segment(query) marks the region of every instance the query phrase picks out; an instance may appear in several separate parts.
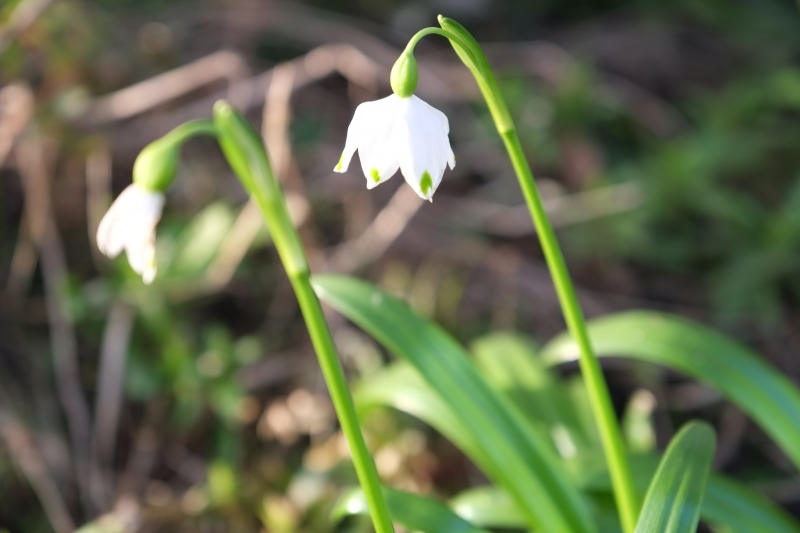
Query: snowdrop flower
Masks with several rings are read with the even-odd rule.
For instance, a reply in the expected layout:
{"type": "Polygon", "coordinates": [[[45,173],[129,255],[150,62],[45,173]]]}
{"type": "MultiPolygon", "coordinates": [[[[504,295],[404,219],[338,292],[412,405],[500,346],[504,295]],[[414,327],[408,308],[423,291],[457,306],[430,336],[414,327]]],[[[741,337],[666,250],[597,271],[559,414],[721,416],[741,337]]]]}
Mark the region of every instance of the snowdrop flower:
{"type": "Polygon", "coordinates": [[[110,258],[117,257],[124,248],[130,264],[134,271],[142,276],[144,283],[149,284],[154,280],[157,271],[155,253],[155,228],[161,216],[165,199],[162,193],[147,189],[136,183],[132,183],[118,197],[100,222],[97,233],[97,244],[100,251],[110,258]]]}
{"type": "Polygon", "coordinates": [[[213,124],[204,120],[194,120],[177,127],[163,137],[152,142],[143,149],[137,157],[133,167],[133,183],[126,188],[114,202],[99,224],[96,238],[98,249],[109,258],[115,258],[124,249],[133,270],[140,275],[146,284],[152,283],[157,273],[155,250],[155,228],[160,219],[165,200],[164,193],[173,182],[178,168],[181,144],[190,137],[201,134],[216,135],[213,124]]]}
{"type": "Polygon", "coordinates": [[[446,166],[455,167],[455,158],[448,139],[449,125],[445,115],[414,95],[417,78],[416,64],[412,54],[406,50],[392,69],[391,81],[394,94],[380,100],[359,104],[348,130],[344,151],[334,171],[345,173],[354,153],[358,148],[362,169],[367,180],[367,188],[371,189],[389,179],[400,169],[406,181],[419,196],[430,201],[442,178],[446,166]]]}

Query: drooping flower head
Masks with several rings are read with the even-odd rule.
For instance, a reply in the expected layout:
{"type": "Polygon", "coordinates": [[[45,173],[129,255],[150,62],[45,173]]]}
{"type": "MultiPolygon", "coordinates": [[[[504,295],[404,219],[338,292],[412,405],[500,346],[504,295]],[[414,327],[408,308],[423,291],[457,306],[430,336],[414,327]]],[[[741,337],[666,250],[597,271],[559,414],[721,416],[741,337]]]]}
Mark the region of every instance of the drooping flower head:
{"type": "Polygon", "coordinates": [[[389,179],[400,169],[406,181],[419,196],[430,201],[441,181],[446,167],[454,168],[456,161],[449,142],[449,124],[446,116],[413,94],[417,80],[417,68],[412,53],[406,50],[392,69],[391,81],[394,94],[380,100],[359,104],[348,130],[344,151],[334,171],[345,173],[354,153],[358,149],[362,168],[367,181],[367,187],[371,189],[389,179]]]}
{"type": "Polygon", "coordinates": [[[165,200],[164,193],[173,182],[177,171],[181,146],[188,138],[198,135],[216,135],[214,124],[206,120],[192,120],[177,127],[163,137],[151,143],[140,152],[133,167],[133,183],[124,189],[100,222],[96,236],[98,249],[109,258],[114,258],[125,250],[129,262],[134,271],[142,276],[144,283],[149,284],[154,280],[157,270],[155,250],[157,224],[160,219],[165,200]]]}
{"type": "Polygon", "coordinates": [[[165,199],[163,191],[167,189],[173,180],[177,170],[180,142],[180,136],[168,136],[155,141],[142,150],[135,162],[133,170],[133,183],[124,189],[111,206],[99,224],[97,235],[97,246],[102,253],[110,258],[116,258],[124,249],[132,269],[143,278],[144,283],[149,284],[154,280],[157,270],[155,250],[156,226],[161,217],[165,199]]]}
{"type": "Polygon", "coordinates": [[[154,280],[157,271],[155,251],[155,228],[161,216],[165,198],[162,193],[147,189],[136,183],[131,183],[114,202],[99,224],[97,234],[97,246],[102,253],[110,258],[118,256],[124,249],[132,269],[143,278],[144,283],[149,284],[154,280]]]}

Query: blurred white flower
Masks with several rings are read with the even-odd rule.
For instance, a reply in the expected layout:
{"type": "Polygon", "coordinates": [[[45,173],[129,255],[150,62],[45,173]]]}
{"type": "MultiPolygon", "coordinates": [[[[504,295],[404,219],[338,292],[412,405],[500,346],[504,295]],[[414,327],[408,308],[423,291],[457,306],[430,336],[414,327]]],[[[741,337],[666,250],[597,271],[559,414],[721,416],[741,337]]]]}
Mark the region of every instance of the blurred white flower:
{"type": "Polygon", "coordinates": [[[142,276],[144,283],[149,284],[154,280],[157,271],[155,253],[155,229],[161,215],[165,199],[162,193],[146,189],[134,183],[126,188],[113,203],[99,224],[97,234],[97,246],[102,253],[110,258],[118,256],[124,248],[130,264],[134,271],[142,276]]]}
{"type": "Polygon", "coordinates": [[[356,149],[358,149],[363,171],[367,180],[367,187],[371,189],[393,176],[399,168],[408,184],[416,191],[419,196],[430,201],[442,178],[445,168],[449,164],[451,171],[455,165],[455,159],[448,139],[449,125],[445,115],[414,95],[406,98],[393,94],[380,100],[359,104],[348,130],[345,147],[339,162],[334,170],[338,172],[345,172],[356,149]]]}

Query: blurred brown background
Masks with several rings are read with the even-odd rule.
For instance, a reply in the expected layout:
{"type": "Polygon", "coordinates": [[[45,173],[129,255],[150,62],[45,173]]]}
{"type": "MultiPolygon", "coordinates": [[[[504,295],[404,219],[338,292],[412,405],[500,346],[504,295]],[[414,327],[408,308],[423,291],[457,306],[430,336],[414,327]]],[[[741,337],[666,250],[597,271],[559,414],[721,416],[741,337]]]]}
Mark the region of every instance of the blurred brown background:
{"type": "MultiPolygon", "coordinates": [[[[368,193],[357,163],[345,174],[333,174],[356,105],[389,94],[388,72],[409,37],[444,14],[464,24],[483,46],[500,80],[589,317],[640,307],[677,313],[715,326],[752,345],[796,382],[800,374],[800,254],[800,10],[791,1],[648,1],[492,2],[488,0],[372,1],[6,0],[0,7],[0,522],[5,531],[64,532],[104,515],[107,531],[319,531],[331,529],[326,512],[338,488],[355,480],[293,294],[257,214],[211,139],[189,141],[158,232],[159,278],[145,287],[123,259],[108,262],[95,248],[93,234],[110,201],[130,182],[134,158],[145,145],[188,119],[210,117],[214,101],[224,97],[243,110],[263,135],[316,272],[357,274],[404,298],[466,343],[488,331],[521,331],[542,342],[564,329],[554,291],[514,176],[473,79],[443,39],[429,36],[418,47],[419,96],[448,115],[458,167],[446,173],[432,205],[421,201],[398,177],[368,193]]],[[[800,479],[775,445],[715,392],[660,369],[611,362],[608,374],[621,411],[635,391],[646,389],[658,444],[666,443],[678,422],[692,416],[712,420],[720,433],[716,466],[759,487],[790,509],[800,510],[800,479]]],[[[386,412],[367,421],[380,473],[394,486],[445,496],[484,478],[456,449],[422,424],[386,412]]],[[[332,312],[330,319],[342,357],[353,379],[363,378],[389,358],[369,338],[332,312]]],[[[365,521],[339,526],[365,531],[365,521]]]]}

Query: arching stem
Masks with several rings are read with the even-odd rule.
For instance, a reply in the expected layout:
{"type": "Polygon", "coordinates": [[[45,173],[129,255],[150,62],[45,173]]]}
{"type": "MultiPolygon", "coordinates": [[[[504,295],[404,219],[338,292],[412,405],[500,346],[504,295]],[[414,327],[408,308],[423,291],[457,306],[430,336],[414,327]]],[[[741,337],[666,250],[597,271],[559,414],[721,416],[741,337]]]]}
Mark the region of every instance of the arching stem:
{"type": "Polygon", "coordinates": [[[219,141],[227,160],[261,211],[297,298],[325,379],[342,430],[347,440],[358,479],[364,491],[376,533],[395,533],[374,462],[365,442],[343,370],[326,320],[319,301],[310,283],[308,264],[303,246],[289,215],[281,187],[275,175],[260,138],[247,121],[225,102],[216,102],[214,114],[219,141]]]}
{"type": "Polygon", "coordinates": [[[566,264],[552,226],[545,211],[531,170],[519,140],[514,123],[487,59],[475,39],[457,22],[440,16],[439,21],[445,33],[424,30],[416,35],[412,41],[430,33],[438,33],[448,38],[461,59],[474,75],[486,101],[513,166],[538,235],[552,277],[567,326],[582,351],[579,362],[594,416],[597,423],[612,483],[615,498],[624,532],[631,533],[635,530],[641,505],[639,495],[634,486],[624,443],[605,379],[591,343],[582,309],[579,302],[566,264]]]}

